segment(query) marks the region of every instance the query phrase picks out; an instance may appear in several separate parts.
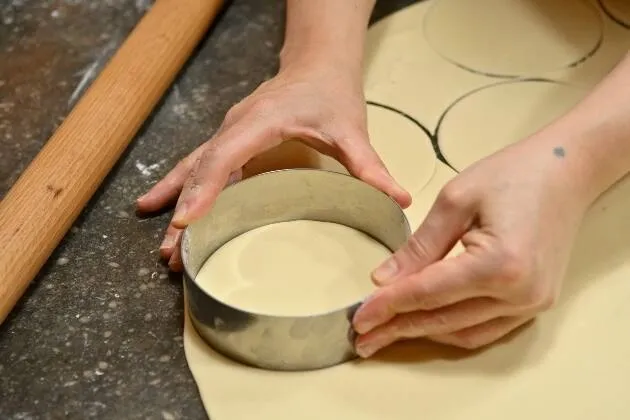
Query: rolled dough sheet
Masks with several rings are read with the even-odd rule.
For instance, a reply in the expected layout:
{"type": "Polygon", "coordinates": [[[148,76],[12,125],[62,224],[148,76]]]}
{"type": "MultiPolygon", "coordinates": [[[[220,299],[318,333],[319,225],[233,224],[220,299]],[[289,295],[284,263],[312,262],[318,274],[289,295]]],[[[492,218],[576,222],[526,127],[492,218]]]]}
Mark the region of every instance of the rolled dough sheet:
{"type": "Polygon", "coordinates": [[[440,56],[428,43],[424,37],[422,23],[431,2],[425,1],[399,11],[372,26],[367,34],[364,85],[366,98],[371,101],[389,105],[410,115],[430,131],[433,132],[444,110],[457,98],[474,89],[497,81],[489,77],[465,71],[440,56]]]}
{"type": "MultiPolygon", "coordinates": [[[[630,341],[625,333],[630,312],[627,302],[630,297],[630,242],[624,233],[630,229],[630,180],[626,179],[597,201],[588,214],[575,247],[559,305],[536,322],[500,343],[481,352],[469,353],[418,341],[397,344],[371,360],[354,362],[315,372],[303,373],[270,372],[244,366],[218,355],[201,340],[187,318],[184,336],[186,357],[199,388],[204,405],[213,420],[270,419],[323,419],[366,420],[430,418],[438,420],[471,419],[530,420],[534,418],[601,419],[617,420],[629,416],[630,406],[627,391],[630,375],[630,341]]],[[[369,99],[395,108],[411,116],[433,132],[449,105],[476,89],[495,84],[501,80],[463,70],[436,53],[423,37],[421,24],[432,1],[426,1],[396,13],[372,27],[368,34],[368,59],[366,63],[366,94],[369,99]]],[[[405,211],[414,227],[420,223],[443,185],[454,177],[455,173],[428,153],[428,138],[420,129],[415,132],[423,146],[422,152],[407,153],[415,143],[401,143],[412,136],[387,135],[400,129],[376,117],[369,116],[371,134],[379,128],[383,133],[383,144],[372,134],[372,140],[391,172],[410,180],[414,204],[405,211]],[[394,163],[382,147],[391,148],[393,156],[414,156],[405,163],[394,163]],[[433,168],[428,178],[424,171],[427,166],[433,168]]],[[[620,36],[622,28],[606,19],[604,40],[600,49],[579,66],[547,73],[548,77],[585,84],[594,83],[613,66],[621,55],[627,39],[620,36]]],[[[337,165],[308,148],[305,159],[296,166],[321,167],[337,165]]],[[[499,115],[510,103],[496,102],[486,111],[490,117],[499,115]]],[[[479,120],[470,127],[471,132],[490,132],[479,120]]],[[[257,169],[282,165],[272,156],[257,169]]],[[[513,133],[505,132],[504,145],[519,137],[513,133]]],[[[494,52],[484,48],[475,54],[490,55],[494,52]]],[[[508,129],[515,130],[528,128],[510,123],[508,129]]],[[[462,147],[465,137],[451,141],[462,147]]],[[[541,71],[542,67],[534,67],[531,72],[541,71]]],[[[490,149],[501,143],[492,141],[490,149]]],[[[497,67],[495,74],[505,70],[497,67]]]]}
{"type": "Polygon", "coordinates": [[[630,3],[626,0],[601,0],[601,3],[606,12],[618,23],[627,28],[630,28],[630,3]]]}
{"type": "Polygon", "coordinates": [[[424,30],[429,43],[444,58],[464,68],[485,74],[509,77],[520,77],[571,66],[593,53],[601,41],[602,33],[601,19],[596,8],[586,0],[434,0],[424,22],[424,30]]]}
{"type": "Polygon", "coordinates": [[[456,169],[460,171],[484,157],[488,156],[508,145],[525,138],[534,133],[567,112],[585,96],[588,90],[566,84],[540,81],[510,81],[488,86],[468,94],[454,103],[445,114],[438,129],[437,134],[440,150],[448,162],[456,169]]]}
{"type": "Polygon", "coordinates": [[[399,344],[369,360],[348,363],[328,369],[306,373],[280,373],[250,368],[229,360],[211,350],[199,337],[187,318],[184,336],[184,345],[187,359],[199,388],[203,402],[212,420],[258,419],[263,420],[307,420],[336,419],[353,420],[414,419],[423,418],[435,420],[473,419],[496,420],[566,419],[579,420],[617,420],[628,417],[630,406],[627,391],[630,380],[630,340],[627,333],[627,321],[630,317],[630,281],[630,242],[624,233],[630,230],[630,180],[626,180],[601,198],[591,209],[576,245],[559,306],[543,316],[535,323],[500,343],[481,352],[469,353],[418,341],[399,344]]]}
{"type": "MultiPolygon", "coordinates": [[[[543,73],[539,75],[548,79],[565,81],[575,85],[580,85],[589,88],[593,86],[601,80],[624,56],[630,50],[630,31],[616,22],[608,15],[602,11],[598,0],[592,0],[590,1],[600,9],[603,30],[602,41],[594,53],[578,65],[543,73]]],[[[625,0],[619,0],[619,6],[628,10],[630,3],[625,0]]]]}
{"type": "MultiPolygon", "coordinates": [[[[445,110],[457,99],[479,88],[506,80],[502,78],[486,76],[468,71],[445,59],[431,46],[425,37],[423,23],[429,21],[429,12],[435,1],[424,1],[401,10],[378,22],[370,28],[366,41],[365,84],[366,97],[370,100],[392,106],[412,116],[430,131],[434,132],[445,110]]],[[[574,66],[554,67],[532,67],[521,77],[554,79],[589,88],[598,82],[614,67],[630,48],[630,32],[595,8],[594,12],[599,23],[594,25],[602,31],[601,42],[585,60],[574,66]]],[[[546,40],[554,45],[559,37],[571,41],[570,34],[565,37],[559,31],[578,23],[570,20],[571,12],[555,23],[554,28],[542,32],[538,37],[554,37],[546,40]]],[[[494,50],[485,47],[474,50],[474,56],[483,61],[499,59],[509,62],[522,56],[523,52],[516,48],[511,49],[509,56],[500,57],[494,50]]],[[[464,8],[474,3],[480,20],[495,20],[495,9],[477,5],[477,0],[438,0],[444,3],[443,8],[454,2],[463,3],[464,8]]],[[[527,4],[543,8],[556,7],[554,13],[559,13],[557,9],[559,0],[552,0],[548,5],[542,4],[543,0],[509,0],[501,3],[503,10],[516,2],[523,6],[527,4]]],[[[529,20],[517,21],[516,25],[550,25],[550,21],[542,14],[535,20],[530,12],[529,20]]],[[[591,6],[580,3],[574,13],[592,17],[593,7],[599,7],[596,0],[590,2],[591,6]]],[[[462,29],[455,24],[444,24],[443,31],[451,30],[452,36],[463,42],[462,29]]],[[[575,0],[564,0],[566,10],[572,9],[575,0]]],[[[559,48],[568,51],[566,43],[555,47],[536,45],[541,48],[559,48]]],[[[522,37],[522,42],[527,43],[538,35],[522,37]]],[[[582,36],[591,33],[586,29],[582,36]]],[[[502,33],[501,37],[511,37],[502,33]]],[[[478,0],[484,3],[490,0],[478,0]]]]}
{"type": "Polygon", "coordinates": [[[231,240],[207,260],[196,277],[197,284],[216,298],[232,306],[261,314],[281,316],[304,316],[327,312],[351,305],[364,299],[374,291],[375,287],[370,278],[371,271],[391,254],[388,248],[363,233],[339,224],[302,220],[269,225],[250,231],[231,240]]]}

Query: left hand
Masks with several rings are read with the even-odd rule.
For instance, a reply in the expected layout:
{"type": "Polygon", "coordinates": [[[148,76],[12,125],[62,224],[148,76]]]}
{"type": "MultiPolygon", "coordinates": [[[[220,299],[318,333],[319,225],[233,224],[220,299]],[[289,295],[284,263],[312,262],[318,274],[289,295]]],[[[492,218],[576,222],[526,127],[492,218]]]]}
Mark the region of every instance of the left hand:
{"type": "Polygon", "coordinates": [[[529,140],[509,147],[469,167],[444,187],[426,218],[407,243],[373,273],[373,279],[380,288],[358,309],[353,321],[355,330],[360,334],[355,345],[360,356],[367,357],[398,340],[423,337],[437,342],[469,349],[479,348],[495,341],[534,318],[538,313],[551,307],[556,300],[569,258],[574,238],[590,201],[578,185],[580,159],[549,141],[529,140]],[[466,251],[453,257],[444,258],[459,240],[466,251]]]}

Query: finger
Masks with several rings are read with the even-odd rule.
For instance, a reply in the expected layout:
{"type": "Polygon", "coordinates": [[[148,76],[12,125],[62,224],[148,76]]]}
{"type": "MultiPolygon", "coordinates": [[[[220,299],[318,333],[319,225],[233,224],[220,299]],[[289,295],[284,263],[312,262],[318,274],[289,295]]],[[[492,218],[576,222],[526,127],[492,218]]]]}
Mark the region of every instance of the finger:
{"type": "Polygon", "coordinates": [[[174,272],[179,272],[183,271],[183,265],[181,257],[181,251],[180,247],[181,243],[181,235],[180,235],[174,248],[172,255],[169,260],[168,265],[170,270],[174,272]]]}
{"type": "Polygon", "coordinates": [[[444,258],[471,226],[475,216],[471,200],[465,195],[458,192],[453,192],[453,187],[447,187],[443,189],[423,222],[413,235],[409,237],[406,243],[372,273],[373,280],[378,285],[386,285],[415,272],[419,272],[432,263],[444,258]]]}
{"type": "Polygon", "coordinates": [[[493,343],[531,321],[533,317],[527,316],[522,316],[518,317],[502,317],[491,320],[484,323],[449,334],[443,335],[429,336],[428,338],[433,341],[449,345],[467,349],[477,349],[493,343]]]}
{"type": "MultiPolygon", "coordinates": [[[[163,259],[169,261],[169,267],[171,264],[171,259],[173,264],[177,264],[181,262],[180,250],[179,248],[184,229],[180,229],[170,224],[166,230],[165,237],[160,247],[160,254],[163,259]]],[[[230,185],[239,181],[243,173],[239,170],[232,173],[229,178],[227,184],[230,185]]]]}
{"type": "Polygon", "coordinates": [[[210,142],[210,146],[206,148],[194,167],[181,192],[172,222],[176,227],[183,228],[207,212],[228,182],[232,172],[239,171],[246,162],[256,155],[276,146],[280,141],[270,126],[268,121],[254,120],[249,123],[245,121],[241,124],[235,125],[226,130],[210,142]]]}
{"type": "MultiPolygon", "coordinates": [[[[168,268],[172,271],[179,272],[184,270],[184,264],[182,260],[181,244],[184,231],[176,228],[169,225],[167,231],[167,235],[171,226],[173,231],[177,233],[170,240],[173,242],[168,244],[172,246],[167,250],[165,249],[163,254],[164,258],[168,260],[168,268]]],[[[227,185],[231,185],[239,181],[243,173],[239,170],[232,173],[228,180],[227,185]]],[[[162,247],[159,248],[162,254],[162,247]]]]}
{"type": "Polygon", "coordinates": [[[344,142],[339,144],[341,151],[339,158],[340,162],[346,167],[351,174],[385,193],[394,199],[401,207],[406,208],[411,204],[412,199],[410,193],[403,188],[392,176],[387,169],[384,163],[368,141],[366,135],[362,135],[366,139],[361,141],[344,142]]]}
{"type": "Polygon", "coordinates": [[[165,177],[156,184],[146,193],[137,199],[137,206],[139,211],[144,212],[152,212],[157,211],[170,204],[175,202],[195,162],[203,151],[203,146],[194,151],[194,152],[179,162],[165,177]]]}
{"type": "Polygon", "coordinates": [[[432,311],[417,311],[396,316],[388,322],[363,335],[359,336],[356,342],[357,352],[362,357],[368,357],[383,348],[401,339],[425,337],[431,335],[444,335],[477,325],[498,317],[508,315],[511,311],[509,306],[500,301],[490,298],[474,298],[432,311]]]}
{"type": "Polygon", "coordinates": [[[168,261],[171,257],[182,235],[183,231],[169,224],[166,230],[164,238],[162,243],[160,246],[160,254],[161,258],[168,261]]]}
{"type": "Polygon", "coordinates": [[[429,266],[421,272],[402,279],[379,289],[362,304],[355,314],[353,321],[354,328],[360,334],[364,334],[378,326],[385,324],[399,314],[417,311],[428,311],[454,304],[460,301],[477,297],[493,296],[486,291],[484,286],[487,282],[483,281],[488,274],[482,265],[478,263],[474,256],[465,253],[455,257],[441,261],[429,266]]]}

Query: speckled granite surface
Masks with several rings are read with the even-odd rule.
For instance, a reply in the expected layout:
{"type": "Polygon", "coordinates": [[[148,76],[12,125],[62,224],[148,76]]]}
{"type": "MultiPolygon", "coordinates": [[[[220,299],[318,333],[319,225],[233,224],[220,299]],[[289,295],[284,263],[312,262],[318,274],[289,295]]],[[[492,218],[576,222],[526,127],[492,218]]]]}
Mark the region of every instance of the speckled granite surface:
{"type": "MultiPolygon", "coordinates": [[[[169,214],[141,221],[134,216],[134,199],[216,129],[230,106],[275,72],[277,53],[281,44],[284,15],[284,1],[233,0],[157,110],[28,291],[27,295],[0,329],[0,419],[202,419],[206,417],[184,357],[182,340],[183,304],[180,277],[170,276],[158,261],[156,252],[169,214]]],[[[150,0],[3,0],[0,4],[0,197],[4,195],[145,11],[152,5],[150,0]]],[[[380,0],[375,19],[414,1],[380,0]]]]}

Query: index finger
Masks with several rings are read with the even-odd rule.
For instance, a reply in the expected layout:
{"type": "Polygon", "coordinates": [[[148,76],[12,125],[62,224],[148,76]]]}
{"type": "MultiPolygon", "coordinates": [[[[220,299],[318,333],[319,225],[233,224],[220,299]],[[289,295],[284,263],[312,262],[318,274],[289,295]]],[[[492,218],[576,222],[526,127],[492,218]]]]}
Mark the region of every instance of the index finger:
{"type": "Polygon", "coordinates": [[[256,119],[251,125],[246,121],[232,126],[213,139],[199,159],[184,186],[178,201],[172,223],[179,228],[183,228],[201,216],[210,209],[220,193],[230,181],[230,174],[236,173],[240,174],[241,167],[254,156],[276,145],[273,141],[275,132],[269,128],[269,124],[256,119]]]}
{"type": "Polygon", "coordinates": [[[364,334],[377,327],[391,320],[398,314],[416,311],[427,311],[450,305],[471,298],[489,296],[484,289],[482,279],[487,276],[483,267],[472,254],[464,253],[457,256],[434,263],[418,273],[413,274],[381,288],[365,301],[355,314],[353,321],[354,328],[360,334],[364,334]]]}

